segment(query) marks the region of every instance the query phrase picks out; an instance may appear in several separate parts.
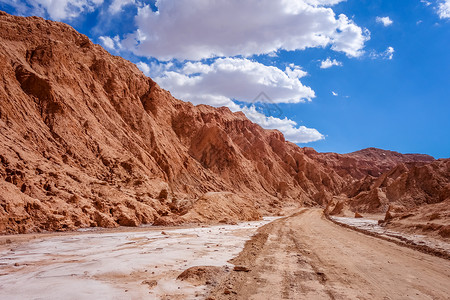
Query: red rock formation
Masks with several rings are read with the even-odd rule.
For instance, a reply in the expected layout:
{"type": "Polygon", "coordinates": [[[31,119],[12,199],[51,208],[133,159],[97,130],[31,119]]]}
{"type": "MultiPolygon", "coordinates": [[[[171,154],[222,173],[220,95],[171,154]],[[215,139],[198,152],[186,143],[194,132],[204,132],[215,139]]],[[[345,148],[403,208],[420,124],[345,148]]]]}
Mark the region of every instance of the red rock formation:
{"type": "Polygon", "coordinates": [[[403,154],[393,151],[384,150],[375,148],[369,148],[346,154],[326,153],[317,153],[311,148],[306,154],[326,166],[333,168],[340,176],[345,177],[349,175],[353,178],[361,179],[368,175],[377,177],[394,167],[400,163],[415,162],[430,162],[434,161],[434,158],[428,155],[420,154],[403,154]]]}
{"type": "Polygon", "coordinates": [[[334,197],[327,206],[326,212],[331,215],[349,215],[349,211],[384,214],[384,219],[378,222],[383,225],[396,230],[431,235],[443,239],[450,239],[450,159],[442,159],[429,163],[417,162],[400,164],[378,177],[368,176],[361,180],[350,185],[347,189],[347,197],[334,197]]]}
{"type": "MultiPolygon", "coordinates": [[[[363,153],[343,155],[331,154],[319,154],[308,148],[303,149],[285,140],[279,131],[265,130],[250,121],[241,113],[232,113],[228,108],[215,108],[204,105],[194,106],[176,99],[139,71],[135,65],[119,57],[113,56],[68,25],[34,17],[24,18],[0,13],[0,207],[0,233],[21,233],[46,230],[67,230],[90,226],[114,227],[119,225],[132,226],[157,221],[161,224],[198,221],[200,212],[207,213],[196,202],[209,197],[204,195],[209,192],[220,192],[230,196],[236,208],[225,201],[208,201],[207,210],[224,210],[219,219],[228,218],[232,221],[241,217],[239,207],[243,200],[247,201],[245,216],[259,217],[260,213],[276,213],[285,203],[310,204],[325,204],[351,182],[368,174],[377,174],[385,165],[404,160],[403,155],[391,160],[381,159],[381,167],[373,162],[377,159],[363,153]]],[[[201,221],[211,221],[209,216],[201,221]]],[[[380,150],[369,150],[376,154],[380,150]]]]}
{"type": "Polygon", "coordinates": [[[373,177],[367,177],[351,186],[348,191],[348,196],[352,198],[350,202],[353,207],[362,211],[373,212],[385,212],[389,206],[395,205],[397,211],[404,211],[412,209],[422,205],[437,203],[442,202],[450,198],[450,159],[443,159],[428,163],[403,163],[398,165],[377,178],[373,177]]]}

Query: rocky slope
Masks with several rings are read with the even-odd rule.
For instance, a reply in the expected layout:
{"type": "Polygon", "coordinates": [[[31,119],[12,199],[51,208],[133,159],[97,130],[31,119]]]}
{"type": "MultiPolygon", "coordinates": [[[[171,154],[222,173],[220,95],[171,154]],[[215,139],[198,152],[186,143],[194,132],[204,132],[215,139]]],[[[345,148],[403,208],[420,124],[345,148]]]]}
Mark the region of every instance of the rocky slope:
{"type": "Polygon", "coordinates": [[[326,204],[333,196],[341,193],[349,184],[369,174],[376,175],[399,162],[433,159],[421,156],[390,155],[388,159],[381,157],[385,152],[374,149],[343,155],[329,153],[321,154],[309,148],[301,148],[285,140],[281,132],[264,129],[248,120],[243,113],[232,113],[228,108],[215,108],[203,105],[197,106],[176,99],[139,71],[135,65],[119,57],[113,56],[68,25],[33,17],[28,18],[16,17],[0,12],[0,191],[0,233],[21,233],[46,230],[67,230],[91,226],[113,227],[118,225],[135,226],[145,223],[174,224],[185,222],[208,222],[258,218],[260,214],[277,213],[287,204],[300,205],[326,204]],[[211,214],[219,210],[218,220],[211,214]]]}
{"type": "MultiPolygon", "coordinates": [[[[401,163],[378,177],[368,176],[348,186],[343,190],[344,200],[351,209],[358,212],[377,213],[385,213],[390,207],[390,212],[397,211],[407,211],[425,205],[439,203],[444,201],[450,199],[450,159],[440,159],[430,163],[418,162],[401,163]]],[[[335,207],[339,201],[335,201],[329,205],[330,209],[335,207]]]]}
{"type": "Polygon", "coordinates": [[[428,155],[420,154],[403,154],[393,151],[385,150],[374,148],[369,148],[346,154],[326,153],[320,153],[310,150],[309,153],[310,157],[324,165],[332,168],[341,176],[350,175],[352,178],[361,179],[368,175],[377,177],[393,168],[400,163],[415,162],[430,162],[434,161],[434,158],[428,155]]]}
{"type": "Polygon", "coordinates": [[[344,191],[347,195],[335,198],[328,203],[327,212],[331,214],[344,214],[349,211],[353,213],[374,213],[385,214],[384,219],[380,222],[388,227],[413,232],[417,232],[429,234],[436,234],[444,238],[450,238],[450,159],[442,159],[429,163],[419,162],[401,163],[378,177],[367,176],[363,179],[350,185],[344,191]]]}

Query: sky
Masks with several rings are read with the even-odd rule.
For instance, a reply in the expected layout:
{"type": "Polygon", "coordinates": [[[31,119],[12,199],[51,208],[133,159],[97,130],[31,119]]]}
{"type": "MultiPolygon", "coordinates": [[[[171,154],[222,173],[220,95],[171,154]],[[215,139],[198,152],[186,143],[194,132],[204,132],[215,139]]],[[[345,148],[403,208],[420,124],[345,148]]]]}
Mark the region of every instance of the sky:
{"type": "Polygon", "coordinates": [[[69,24],[112,53],[136,63],[138,68],[177,98],[194,103],[228,107],[233,111],[243,111],[248,118],[265,128],[281,130],[288,140],[304,147],[312,147],[321,152],[346,153],[369,147],[374,147],[406,153],[424,153],[439,158],[450,158],[450,0],[410,0],[406,1],[370,0],[161,0],[0,0],[0,9],[12,14],[26,16],[35,15],[69,24]]]}

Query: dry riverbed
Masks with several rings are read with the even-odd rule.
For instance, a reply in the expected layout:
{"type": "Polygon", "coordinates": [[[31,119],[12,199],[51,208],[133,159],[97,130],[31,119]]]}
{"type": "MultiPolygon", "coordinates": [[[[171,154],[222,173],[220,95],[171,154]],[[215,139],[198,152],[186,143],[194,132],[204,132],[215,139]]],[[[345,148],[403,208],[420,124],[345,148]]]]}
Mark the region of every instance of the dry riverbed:
{"type": "Polygon", "coordinates": [[[117,232],[107,231],[29,236],[28,241],[22,236],[1,236],[0,257],[0,299],[184,299],[204,299],[207,286],[194,286],[184,281],[176,280],[177,276],[186,269],[195,266],[233,266],[227,262],[241,251],[245,243],[256,231],[260,227],[277,218],[265,218],[264,221],[243,223],[236,225],[225,225],[190,228],[155,229],[151,228],[127,231],[122,228],[117,232]]]}

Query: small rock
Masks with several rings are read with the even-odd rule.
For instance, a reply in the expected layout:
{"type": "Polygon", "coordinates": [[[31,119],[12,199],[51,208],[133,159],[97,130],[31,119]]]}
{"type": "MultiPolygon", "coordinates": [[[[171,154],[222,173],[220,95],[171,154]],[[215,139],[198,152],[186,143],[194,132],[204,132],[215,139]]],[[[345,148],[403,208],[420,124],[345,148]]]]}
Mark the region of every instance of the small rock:
{"type": "Polygon", "coordinates": [[[248,267],[240,266],[235,266],[233,270],[239,272],[248,272],[251,270],[247,268],[248,267]]]}
{"type": "Polygon", "coordinates": [[[195,286],[204,285],[216,285],[219,281],[221,277],[225,274],[225,270],[223,267],[209,266],[196,266],[187,269],[180,274],[177,278],[177,280],[186,281],[195,286]]]}
{"type": "Polygon", "coordinates": [[[226,289],[225,289],[223,293],[226,295],[229,295],[231,293],[230,290],[226,289]]]}
{"type": "Polygon", "coordinates": [[[168,234],[164,231],[162,231],[161,233],[162,235],[166,235],[168,234]]]}
{"type": "Polygon", "coordinates": [[[355,218],[363,218],[363,216],[357,212],[355,212],[355,218]]]}
{"type": "Polygon", "coordinates": [[[156,286],[158,282],[155,280],[146,280],[141,282],[143,283],[141,284],[145,284],[148,285],[149,288],[152,288],[156,286]]]}

